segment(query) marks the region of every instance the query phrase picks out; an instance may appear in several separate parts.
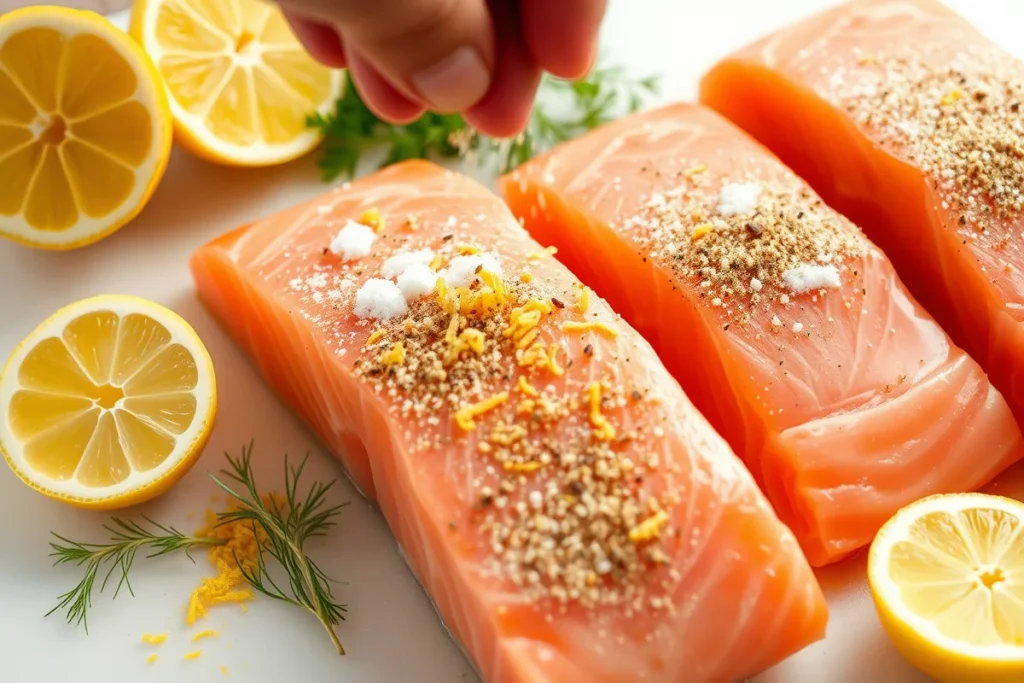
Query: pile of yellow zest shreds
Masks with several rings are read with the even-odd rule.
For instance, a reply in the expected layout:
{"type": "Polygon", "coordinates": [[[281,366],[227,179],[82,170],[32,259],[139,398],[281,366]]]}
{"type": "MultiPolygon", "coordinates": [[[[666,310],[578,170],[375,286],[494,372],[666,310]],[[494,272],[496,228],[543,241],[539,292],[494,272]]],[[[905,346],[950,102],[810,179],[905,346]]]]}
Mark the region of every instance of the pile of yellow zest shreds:
{"type": "Polygon", "coordinates": [[[258,525],[253,525],[251,521],[243,520],[220,525],[216,514],[208,509],[206,526],[197,532],[197,536],[227,540],[223,545],[212,546],[208,552],[208,558],[216,569],[216,576],[205,578],[191,595],[186,614],[186,623],[191,626],[206,614],[211,606],[226,603],[243,603],[253,599],[254,595],[248,584],[236,559],[247,572],[255,572],[258,567],[259,544],[267,541],[266,532],[258,525]]]}

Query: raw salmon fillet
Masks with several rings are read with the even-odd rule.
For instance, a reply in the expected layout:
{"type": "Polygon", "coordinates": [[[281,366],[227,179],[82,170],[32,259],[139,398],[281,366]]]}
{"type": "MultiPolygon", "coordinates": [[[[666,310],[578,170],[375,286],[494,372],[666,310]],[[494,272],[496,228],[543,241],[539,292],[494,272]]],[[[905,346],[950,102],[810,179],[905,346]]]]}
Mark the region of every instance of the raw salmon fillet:
{"type": "Polygon", "coordinates": [[[709,109],[680,103],[633,116],[565,144],[505,177],[502,186],[510,205],[536,239],[560,247],[559,257],[650,341],[696,405],[742,457],[782,519],[794,530],[812,566],[828,564],[869,543],[877,529],[899,508],[927,494],[974,489],[1022,456],[1022,437],[1004,401],[977,364],[954,344],[906,291],[887,259],[854,225],[824,205],[808,187],[763,148],[709,109]]]}
{"type": "Polygon", "coordinates": [[[733,681],[762,670],[823,635],[827,607],[794,537],[775,515],[742,464],[690,403],[647,343],[598,298],[585,293],[571,273],[527,235],[498,198],[474,182],[424,162],[408,162],[226,235],[196,252],[191,265],[202,298],[275,388],[341,460],[358,486],[378,503],[419,580],[485,680],[494,683],[733,681]]]}
{"type": "Polygon", "coordinates": [[[811,184],[829,203],[855,221],[884,249],[912,291],[952,337],[982,365],[1005,396],[1020,424],[1024,424],[1024,127],[1024,64],[1002,51],[956,14],[934,0],[858,0],[835,8],[751,45],[717,65],[703,80],[701,99],[750,132],[811,184]]]}

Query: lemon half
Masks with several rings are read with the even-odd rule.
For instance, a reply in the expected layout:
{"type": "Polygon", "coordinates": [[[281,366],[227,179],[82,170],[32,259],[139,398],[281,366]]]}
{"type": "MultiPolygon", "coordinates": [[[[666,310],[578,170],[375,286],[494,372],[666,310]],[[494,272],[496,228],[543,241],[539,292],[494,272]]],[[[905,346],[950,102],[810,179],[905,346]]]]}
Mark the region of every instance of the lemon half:
{"type": "Polygon", "coordinates": [[[320,142],[323,134],[306,126],[307,117],[314,112],[329,113],[343,90],[343,71],[326,68],[310,57],[291,31],[279,8],[259,0],[137,0],[132,8],[131,33],[152,58],[167,85],[179,143],[195,154],[218,163],[245,166],[264,166],[285,162],[307,153],[320,142]]]}
{"type": "Polygon", "coordinates": [[[124,225],[142,209],[157,186],[169,158],[172,136],[171,118],[166,94],[151,61],[133,40],[97,14],[58,7],[31,7],[0,15],[0,234],[27,245],[51,249],[69,249],[94,242],[124,225]]]}
{"type": "Polygon", "coordinates": [[[140,503],[165,491],[186,473],[199,456],[211,430],[216,410],[216,383],[211,358],[193,329],[180,316],[157,304],[130,296],[99,296],[67,306],[42,323],[13,351],[0,378],[0,448],[12,470],[26,483],[45,495],[84,507],[114,509],[140,503]]]}
{"type": "Polygon", "coordinates": [[[898,650],[918,668],[938,680],[950,683],[1006,683],[1024,681],[1024,504],[1008,498],[976,493],[932,496],[905,507],[882,527],[870,549],[867,573],[872,594],[883,627],[898,650]]]}

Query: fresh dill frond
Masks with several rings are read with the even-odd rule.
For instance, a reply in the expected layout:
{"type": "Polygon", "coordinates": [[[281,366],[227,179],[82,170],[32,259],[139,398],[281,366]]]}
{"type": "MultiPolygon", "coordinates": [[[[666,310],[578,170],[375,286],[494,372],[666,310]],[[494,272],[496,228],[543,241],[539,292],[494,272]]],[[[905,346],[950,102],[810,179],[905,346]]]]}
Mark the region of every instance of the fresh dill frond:
{"type": "Polygon", "coordinates": [[[283,504],[274,496],[261,498],[251,466],[252,444],[237,458],[227,457],[229,468],[222,471],[224,478],[241,485],[240,492],[216,476],[211,475],[215,482],[237,501],[239,508],[218,514],[221,524],[248,521],[266,533],[266,541],[260,544],[256,569],[248,569],[235,558],[243,576],[255,590],[267,596],[306,609],[320,621],[340,655],[346,653],[334,629],[345,617],[346,607],[335,599],[330,586],[333,582],[305,552],[304,545],[310,539],[322,535],[335,524],[335,519],[346,504],[327,506],[326,495],[335,483],[314,483],[304,495],[300,495],[299,486],[306,459],[296,467],[289,464],[287,455],[285,461],[286,478],[283,504]],[[265,561],[264,554],[269,554],[283,568],[288,580],[287,590],[281,588],[269,574],[265,561]]]}
{"type": "Polygon", "coordinates": [[[333,113],[326,116],[315,114],[308,118],[307,125],[324,133],[325,139],[319,163],[325,181],[354,176],[364,153],[382,147],[386,152],[380,167],[413,158],[441,160],[468,156],[470,152],[476,152],[478,163],[492,165],[498,174],[510,171],[539,153],[625,114],[638,110],[649,96],[657,93],[659,80],[655,77],[633,79],[620,66],[598,66],[586,79],[572,82],[546,76],[543,80],[529,123],[521,134],[510,140],[499,140],[480,135],[458,114],[427,113],[413,123],[398,125],[382,121],[365,104],[349,79],[333,113]]]}
{"type": "MultiPolygon", "coordinates": [[[[219,524],[238,522],[251,524],[258,544],[255,568],[234,556],[235,562],[246,581],[258,592],[309,611],[322,623],[338,652],[345,652],[333,628],[345,619],[346,606],[335,600],[331,587],[334,582],[305,552],[306,541],[324,534],[336,524],[336,518],[347,503],[328,506],[327,495],[335,483],[314,482],[304,494],[300,492],[300,481],[306,460],[293,467],[285,455],[285,490],[283,496],[260,495],[251,466],[253,445],[251,441],[238,458],[225,454],[229,465],[220,476],[210,474],[214,482],[234,499],[237,507],[217,515],[219,524]],[[287,586],[283,589],[272,579],[265,560],[266,554],[277,561],[287,577],[287,586]]],[[[47,615],[66,608],[68,622],[88,628],[87,617],[98,576],[103,575],[99,588],[101,593],[116,571],[119,575],[114,598],[124,586],[134,596],[129,576],[139,549],[150,548],[149,558],[181,551],[192,560],[190,552],[196,546],[225,545],[228,539],[190,536],[143,516],[147,525],[114,517],[104,528],[110,533],[110,543],[102,544],[76,542],[54,533],[57,542],[50,542],[55,565],[72,564],[85,567],[85,575],[75,588],[58,597],[59,603],[47,615]]]]}
{"type": "Polygon", "coordinates": [[[87,617],[97,577],[103,572],[104,566],[108,565],[99,588],[99,593],[104,590],[109,580],[117,570],[120,574],[114,593],[115,599],[124,585],[134,597],[129,575],[139,550],[148,548],[154,551],[144,557],[151,558],[182,551],[191,559],[190,550],[196,546],[219,545],[225,543],[223,539],[202,538],[186,535],[172,527],[162,525],[144,516],[151,529],[133,521],[113,517],[110,524],[102,526],[110,533],[110,543],[102,544],[75,542],[55,533],[51,534],[61,542],[50,542],[55,566],[63,564],[85,565],[85,575],[77,585],[66,593],[58,597],[59,602],[46,616],[65,608],[68,623],[76,625],[82,624],[88,633],[87,617]]]}

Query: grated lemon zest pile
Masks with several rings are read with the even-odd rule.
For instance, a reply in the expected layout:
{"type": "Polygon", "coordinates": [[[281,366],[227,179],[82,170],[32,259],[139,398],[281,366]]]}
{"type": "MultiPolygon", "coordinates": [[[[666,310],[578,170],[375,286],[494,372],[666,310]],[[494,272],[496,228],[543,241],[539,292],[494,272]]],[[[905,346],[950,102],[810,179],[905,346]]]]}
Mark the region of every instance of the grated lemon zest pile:
{"type": "Polygon", "coordinates": [[[142,634],[142,642],[153,645],[158,645],[163,643],[169,635],[165,633],[161,634],[147,634],[142,634]]]}
{"type": "MultiPolygon", "coordinates": [[[[207,525],[197,532],[196,536],[225,539],[226,543],[222,545],[212,546],[208,552],[208,558],[216,569],[216,576],[204,578],[190,596],[186,614],[186,622],[189,627],[206,615],[211,606],[227,603],[242,603],[253,599],[254,595],[243,575],[241,568],[235,560],[236,555],[245,571],[252,573],[258,571],[259,544],[267,541],[266,531],[246,519],[218,525],[218,516],[212,511],[207,509],[207,525]]],[[[271,495],[263,497],[265,504],[270,505],[271,495]]]]}

